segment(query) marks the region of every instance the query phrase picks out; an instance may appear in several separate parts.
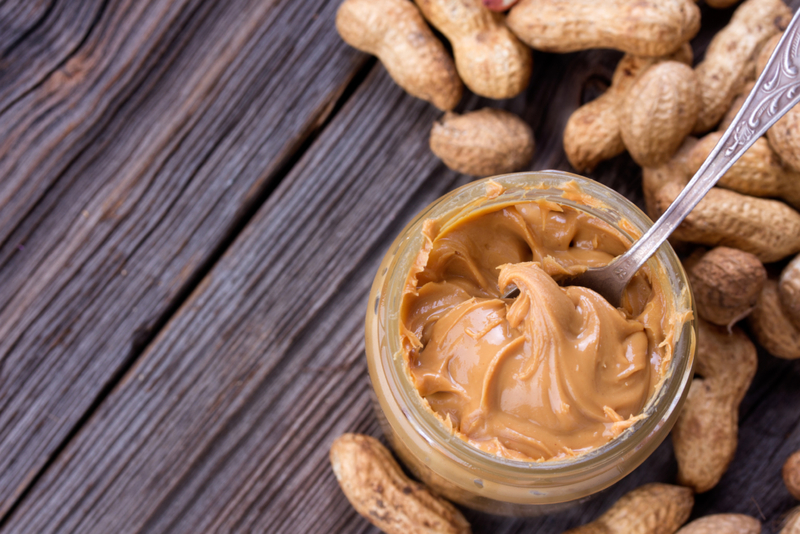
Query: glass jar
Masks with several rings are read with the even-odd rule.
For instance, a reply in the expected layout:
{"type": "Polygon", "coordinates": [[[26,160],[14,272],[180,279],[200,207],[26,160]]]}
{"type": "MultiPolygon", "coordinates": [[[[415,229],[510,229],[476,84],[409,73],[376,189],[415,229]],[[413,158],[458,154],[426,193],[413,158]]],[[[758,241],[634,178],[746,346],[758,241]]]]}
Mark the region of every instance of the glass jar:
{"type": "MultiPolygon", "coordinates": [[[[692,379],[696,336],[695,320],[683,322],[674,339],[672,360],[662,385],[645,406],[646,416],[606,445],[571,459],[534,462],[507,459],[484,452],[449,432],[423,401],[411,380],[400,346],[399,315],[402,292],[409,270],[422,245],[422,224],[426,219],[435,218],[442,226],[475,210],[543,198],[584,211],[606,222],[633,241],[651,226],[651,220],[623,196],[597,182],[565,172],[542,171],[512,174],[490,178],[505,188],[499,196],[486,198],[486,179],[470,183],[442,197],[423,210],[399,235],[382,261],[371,290],[366,320],[366,352],[376,408],[383,430],[397,454],[418,478],[452,501],[486,512],[507,515],[536,515],[553,512],[573,505],[615,483],[639,466],[665,438],[676,420],[692,379]],[[591,200],[588,205],[562,197],[563,186],[573,180],[591,200]]],[[[692,295],[680,261],[671,247],[665,243],[648,263],[675,313],[694,311],[692,295]]]]}

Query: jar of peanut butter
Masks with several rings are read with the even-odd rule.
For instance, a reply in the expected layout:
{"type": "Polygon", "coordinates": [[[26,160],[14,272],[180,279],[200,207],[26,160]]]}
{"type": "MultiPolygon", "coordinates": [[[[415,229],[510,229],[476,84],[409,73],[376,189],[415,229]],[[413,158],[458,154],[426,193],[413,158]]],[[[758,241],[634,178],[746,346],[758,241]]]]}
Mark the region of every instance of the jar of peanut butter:
{"type": "Polygon", "coordinates": [[[513,174],[476,181],[449,193],[426,208],[399,235],[384,258],[372,285],[366,319],[366,352],[377,412],[385,433],[397,454],[418,478],[452,501],[487,512],[508,515],[539,515],[569,507],[615,483],[640,465],[667,436],[677,417],[692,378],[696,333],[692,295],[680,261],[667,243],[632,280],[618,309],[589,289],[569,285],[569,277],[586,268],[607,264],[647,230],[652,222],[627,199],[597,182],[564,172],[546,171],[513,174]]]}

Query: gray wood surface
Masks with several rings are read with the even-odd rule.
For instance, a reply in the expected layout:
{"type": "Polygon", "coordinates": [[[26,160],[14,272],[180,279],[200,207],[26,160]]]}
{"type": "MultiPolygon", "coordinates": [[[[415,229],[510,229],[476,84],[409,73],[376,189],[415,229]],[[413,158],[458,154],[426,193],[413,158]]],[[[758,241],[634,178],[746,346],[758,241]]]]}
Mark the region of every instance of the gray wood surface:
{"type": "MultiPolygon", "coordinates": [[[[6,59],[12,66],[0,78],[0,177],[0,480],[0,514],[7,512],[47,463],[171,315],[283,175],[299,147],[314,135],[366,59],[339,41],[330,22],[336,3],[246,0],[232,2],[132,1],[105,4],[79,47],[59,60],[57,68],[18,96],[16,72],[31,63],[14,55],[27,47],[21,42],[6,59]]],[[[50,18],[62,11],[76,17],[88,9],[71,0],[53,7],[50,18]]],[[[45,19],[29,37],[51,26],[76,30],[76,22],[45,19]]],[[[60,54],[66,45],[59,41],[53,45],[60,54]]]]}
{"type": "Polygon", "coordinates": [[[15,45],[23,41],[25,35],[29,33],[43,20],[52,4],[49,0],[28,1],[24,0],[8,0],[0,6],[0,50],[3,50],[4,55],[8,55],[15,45]]]}
{"type": "MultiPolygon", "coordinates": [[[[371,409],[363,348],[363,319],[368,289],[384,249],[414,214],[441,194],[471,179],[447,170],[427,149],[427,135],[438,111],[397,89],[383,68],[341,44],[331,23],[338,1],[129,1],[82,6],[92,16],[81,24],[63,22],[64,44],[48,48],[34,34],[58,31],[65,4],[0,3],[0,28],[13,28],[16,36],[0,39],[5,68],[0,69],[0,294],[0,530],[4,532],[371,532],[375,530],[352,510],[336,484],[326,458],[330,441],[346,430],[381,435],[371,409]],[[11,75],[36,58],[37,73],[11,75]]],[[[762,518],[766,532],[776,532],[782,516],[795,504],[779,479],[783,459],[800,445],[800,365],[761,354],[759,371],[742,407],[741,443],[732,467],[717,488],[697,498],[694,516],[736,511],[762,518]]],[[[531,167],[568,169],[560,136],[571,110],[602,91],[620,54],[604,50],[559,56],[537,53],[530,90],[516,99],[495,103],[468,96],[462,109],[496,106],[518,112],[535,128],[538,149],[531,167]]],[[[466,512],[477,532],[558,532],[592,519],[625,492],[649,480],[674,481],[676,466],[668,440],[640,469],[591,502],[556,516],[523,520],[466,512]]],[[[641,204],[640,172],[626,155],[600,165],[593,176],[641,204]]],[[[731,12],[704,12],[704,33],[695,43],[698,54],[731,12]]]]}

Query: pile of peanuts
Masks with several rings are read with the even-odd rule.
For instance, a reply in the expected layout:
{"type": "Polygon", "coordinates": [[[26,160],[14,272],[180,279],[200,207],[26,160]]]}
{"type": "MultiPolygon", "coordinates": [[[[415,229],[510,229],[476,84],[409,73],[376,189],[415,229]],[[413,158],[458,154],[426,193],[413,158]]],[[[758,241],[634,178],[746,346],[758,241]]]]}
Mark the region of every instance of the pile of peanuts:
{"type": "MultiPolygon", "coordinates": [[[[530,163],[534,149],[533,131],[522,119],[508,112],[489,108],[460,115],[452,112],[461,100],[464,84],[477,95],[495,99],[512,98],[526,89],[532,70],[532,50],[562,53],[599,47],[624,51],[607,92],[573,112],[563,132],[564,151],[574,169],[587,173],[602,161],[627,151],[642,169],[642,183],[648,214],[655,219],[664,212],[704,161],[738,111],[792,16],[783,0],[745,0],[736,9],[728,25],[715,34],[702,61],[695,66],[689,42],[700,29],[700,11],[693,0],[344,0],[337,14],[337,29],[347,44],[378,57],[392,78],[411,95],[426,100],[446,113],[431,127],[430,148],[448,167],[468,175],[487,176],[521,170],[530,163]],[[452,46],[452,57],[427,24],[442,33],[452,46]]],[[[622,532],[699,534],[703,532],[760,533],[761,525],[757,519],[736,514],[709,515],[680,528],[690,515],[695,495],[714,488],[732,461],[738,442],[738,408],[755,374],[757,363],[756,347],[737,322],[746,320],[756,341],[775,357],[800,360],[800,136],[799,106],[787,114],[736,163],[698,205],[670,239],[683,256],[699,314],[696,378],[672,434],[680,486],[657,484],[644,485],[624,497],[596,521],[569,533],[622,532]]],[[[348,434],[337,440],[330,454],[336,475],[357,510],[387,532],[410,532],[420,516],[440,526],[434,532],[470,532],[468,523],[454,507],[405,477],[384,448],[372,438],[348,434]],[[364,473],[374,473],[380,487],[414,488],[391,493],[398,502],[369,493],[377,482],[364,473]],[[389,508],[394,522],[378,522],[375,503],[389,508]],[[365,462],[371,466],[351,469],[353,463],[365,462]]],[[[800,451],[787,461],[783,474],[788,490],[800,500],[800,451]]],[[[781,534],[800,534],[800,506],[789,517],[781,534]]],[[[711,7],[730,7],[739,0],[706,0],[711,7]]]]}

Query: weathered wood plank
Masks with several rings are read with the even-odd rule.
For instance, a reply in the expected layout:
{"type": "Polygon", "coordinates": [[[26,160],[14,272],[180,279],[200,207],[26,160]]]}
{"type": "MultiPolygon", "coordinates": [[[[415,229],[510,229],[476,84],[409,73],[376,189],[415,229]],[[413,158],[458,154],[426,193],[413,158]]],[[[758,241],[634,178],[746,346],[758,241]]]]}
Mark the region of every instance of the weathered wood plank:
{"type": "Polygon", "coordinates": [[[331,23],[337,1],[243,0],[224,2],[189,0],[131,1],[108,4],[85,43],[60,67],[12,104],[2,116],[4,128],[0,132],[0,447],[0,515],[5,514],[108,385],[116,381],[150,335],[206,267],[274,184],[298,148],[314,133],[367,58],[341,43],[331,23]]]}
{"type": "Polygon", "coordinates": [[[13,47],[17,45],[37,26],[41,23],[54,3],[54,0],[8,0],[0,5],[0,57],[7,56],[13,47]]]}
{"type": "Polygon", "coordinates": [[[73,55],[88,36],[102,14],[106,0],[21,0],[9,2],[0,7],[0,47],[2,51],[0,67],[0,116],[15,102],[41,84],[73,55]]]}
{"type": "MultiPolygon", "coordinates": [[[[257,219],[184,307],[183,312],[159,337],[151,353],[128,376],[117,392],[138,405],[121,420],[102,409],[94,419],[111,437],[94,437],[62,457],[86,460],[100,442],[126,444],[97,464],[97,476],[104,472],[111,477],[90,485],[100,491],[74,491],[83,481],[57,497],[35,497],[22,503],[42,503],[74,495],[77,508],[63,507],[63,514],[31,523],[26,509],[12,515],[11,531],[23,524],[34,530],[57,524],[62,531],[99,531],[123,527],[162,531],[171,526],[183,531],[243,530],[253,523],[247,489],[292,501],[294,494],[289,487],[303,482],[288,468],[279,479],[265,485],[264,470],[273,465],[304,466],[309,458],[324,471],[327,437],[344,431],[339,411],[364,415],[366,395],[360,342],[364,287],[390,233],[398,231],[409,204],[419,205],[452,185],[455,175],[434,176],[439,166],[422,140],[437,113],[424,103],[410,100],[381,71],[376,83],[370,83],[323,133],[324,143],[311,152],[273,194],[257,219]],[[149,466],[126,471],[121,455],[132,453],[149,466]],[[133,505],[127,511],[109,509],[122,494],[133,505]],[[216,483],[223,472],[237,477],[237,484],[216,483]],[[313,427],[327,430],[308,440],[306,421],[313,427]],[[84,508],[94,509],[91,519],[75,511],[84,508]],[[321,402],[334,414],[312,410],[321,402]],[[163,449],[159,435],[173,443],[163,449]],[[283,372],[289,371],[295,380],[286,382],[283,372]],[[153,448],[137,441],[157,440],[153,448]],[[366,229],[364,240],[351,237],[366,229]],[[387,162],[386,147],[393,147],[387,162]]],[[[56,489],[48,480],[36,487],[56,489]]]]}

